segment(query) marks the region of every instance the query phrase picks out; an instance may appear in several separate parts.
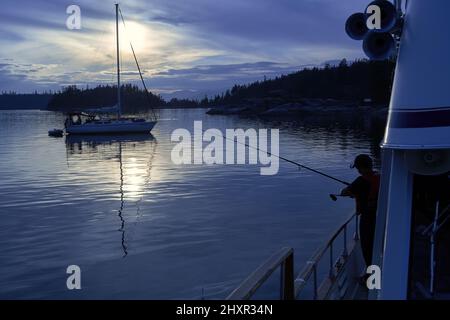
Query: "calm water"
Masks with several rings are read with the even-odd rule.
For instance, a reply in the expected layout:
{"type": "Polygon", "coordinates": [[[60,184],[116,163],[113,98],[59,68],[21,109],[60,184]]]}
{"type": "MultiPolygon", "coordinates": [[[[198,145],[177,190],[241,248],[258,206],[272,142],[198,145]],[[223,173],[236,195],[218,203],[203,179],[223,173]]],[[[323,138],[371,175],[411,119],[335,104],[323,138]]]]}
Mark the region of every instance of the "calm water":
{"type": "MultiPolygon", "coordinates": [[[[342,188],[338,184],[281,161],[279,175],[261,177],[258,166],[202,165],[177,166],[171,163],[170,152],[174,144],[170,140],[170,133],[177,128],[193,128],[193,120],[203,120],[203,128],[280,128],[280,155],[350,181],[357,174],[348,168],[354,155],[363,152],[377,155],[379,138],[378,130],[362,119],[319,120],[287,121],[270,121],[205,115],[203,110],[161,110],[161,119],[153,131],[153,136],[134,136],[119,140],[103,138],[51,138],[47,136],[47,129],[62,127],[63,118],[60,114],[38,111],[0,111],[0,298],[75,298],[210,299],[223,298],[264,260],[281,247],[288,246],[295,248],[296,271],[300,269],[304,263],[329,235],[353,211],[353,202],[346,200],[331,203],[327,195],[342,188]],[[82,272],[82,291],[66,290],[66,267],[73,264],[80,265],[82,272]]],[[[273,293],[266,288],[267,297],[273,293]]]]}

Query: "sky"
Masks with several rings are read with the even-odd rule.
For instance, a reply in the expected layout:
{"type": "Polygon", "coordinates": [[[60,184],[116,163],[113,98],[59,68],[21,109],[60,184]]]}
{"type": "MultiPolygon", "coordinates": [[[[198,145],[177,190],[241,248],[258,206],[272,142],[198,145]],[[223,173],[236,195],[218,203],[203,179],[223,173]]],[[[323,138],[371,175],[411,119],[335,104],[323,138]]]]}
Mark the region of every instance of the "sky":
{"type": "MultiPolygon", "coordinates": [[[[362,57],[361,43],[348,39],[343,28],[349,14],[363,10],[369,1],[358,0],[192,0],[122,0],[120,4],[125,20],[125,27],[121,26],[121,63],[124,82],[139,84],[139,78],[129,46],[129,40],[133,43],[148,89],[166,98],[179,97],[197,98],[218,93],[236,84],[243,84],[292,72],[313,65],[317,66],[344,58],[351,60],[362,57]]],[[[115,83],[115,0],[51,0],[3,0],[0,12],[0,91],[30,92],[48,90],[58,90],[67,85],[90,86],[115,83]],[[73,4],[81,8],[81,30],[69,30],[65,24],[69,16],[65,10],[73,4]]]]}

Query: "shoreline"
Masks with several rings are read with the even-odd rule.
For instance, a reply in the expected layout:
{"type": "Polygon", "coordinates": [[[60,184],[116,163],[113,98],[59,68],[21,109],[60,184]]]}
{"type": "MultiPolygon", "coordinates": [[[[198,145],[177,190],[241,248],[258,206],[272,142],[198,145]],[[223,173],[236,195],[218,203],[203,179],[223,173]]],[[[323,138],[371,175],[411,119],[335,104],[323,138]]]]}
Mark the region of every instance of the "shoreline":
{"type": "Polygon", "coordinates": [[[347,116],[358,115],[365,115],[376,119],[387,120],[388,110],[388,106],[380,104],[376,105],[365,105],[360,103],[348,101],[341,101],[329,99],[302,99],[301,101],[291,102],[282,102],[268,103],[268,101],[260,101],[260,103],[251,103],[253,102],[211,107],[206,113],[209,115],[229,115],[254,116],[268,118],[278,118],[291,117],[312,116],[349,115],[347,116]]]}

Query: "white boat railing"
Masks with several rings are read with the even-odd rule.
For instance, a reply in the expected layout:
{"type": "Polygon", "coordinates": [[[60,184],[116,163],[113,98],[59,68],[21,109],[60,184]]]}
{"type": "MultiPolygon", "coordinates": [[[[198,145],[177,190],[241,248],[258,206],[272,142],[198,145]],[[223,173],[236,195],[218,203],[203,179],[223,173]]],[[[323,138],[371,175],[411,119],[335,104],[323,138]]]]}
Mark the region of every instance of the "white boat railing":
{"type": "Polygon", "coordinates": [[[319,288],[323,280],[319,282],[318,277],[324,275],[319,272],[319,265],[328,251],[328,270],[325,274],[325,279],[334,279],[338,271],[345,263],[349,255],[348,244],[348,229],[353,220],[355,223],[353,241],[358,240],[358,215],[352,214],[336,231],[328,241],[308,262],[297,278],[294,279],[294,250],[291,248],[284,248],[273,255],[259,267],[228,296],[227,300],[250,300],[254,294],[279,267],[281,268],[280,279],[280,300],[291,300],[297,298],[305,289],[312,278],[313,299],[319,299],[319,288]],[[342,236],[343,241],[341,251],[336,255],[337,241],[342,236]]]}
{"type": "Polygon", "coordinates": [[[294,256],[293,258],[294,250],[291,248],[284,248],[273,255],[250,275],[247,279],[242,282],[240,286],[233,291],[226,299],[229,300],[249,300],[254,295],[257,290],[272,274],[276,270],[281,267],[280,285],[281,283],[280,298],[282,300],[294,300],[294,256]]]}
{"type": "Polygon", "coordinates": [[[333,280],[336,276],[338,271],[345,263],[349,255],[348,244],[348,233],[349,225],[354,221],[355,223],[353,239],[355,241],[359,239],[358,230],[358,222],[359,218],[357,214],[354,214],[346,220],[335,232],[325,245],[309,260],[303,270],[299,274],[295,281],[295,297],[298,297],[305,289],[312,277],[312,287],[313,299],[315,300],[319,298],[319,286],[324,281],[318,281],[319,273],[318,268],[320,263],[326,256],[328,251],[328,271],[325,275],[328,279],[333,280]],[[336,254],[335,249],[337,248],[336,243],[341,236],[343,241],[341,251],[336,254]]]}

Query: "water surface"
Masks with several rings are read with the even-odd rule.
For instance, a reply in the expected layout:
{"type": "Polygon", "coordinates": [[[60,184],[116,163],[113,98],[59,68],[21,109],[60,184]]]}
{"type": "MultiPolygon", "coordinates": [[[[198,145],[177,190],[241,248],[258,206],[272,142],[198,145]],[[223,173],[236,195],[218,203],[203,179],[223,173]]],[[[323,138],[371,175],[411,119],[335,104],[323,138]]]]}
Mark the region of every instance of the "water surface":
{"type": "MultiPolygon", "coordinates": [[[[131,136],[120,139],[103,137],[53,138],[47,136],[48,129],[62,127],[63,116],[56,113],[37,111],[0,111],[0,298],[68,298],[210,299],[223,298],[264,260],[281,247],[287,246],[295,248],[295,266],[297,270],[327,238],[332,231],[352,213],[353,203],[347,200],[331,202],[327,195],[342,188],[339,184],[281,161],[279,175],[261,177],[258,166],[228,165],[174,165],[169,158],[174,145],[169,136],[175,128],[193,128],[193,120],[203,120],[203,128],[280,128],[280,154],[345,180],[352,180],[357,174],[348,168],[354,156],[359,153],[378,154],[379,130],[364,119],[331,119],[271,120],[205,115],[203,110],[183,110],[160,110],[161,119],[150,136],[131,136]],[[82,291],[69,291],[66,287],[66,267],[73,264],[80,265],[82,272],[82,291]]],[[[270,285],[263,294],[268,298],[273,294],[270,285]]]]}

